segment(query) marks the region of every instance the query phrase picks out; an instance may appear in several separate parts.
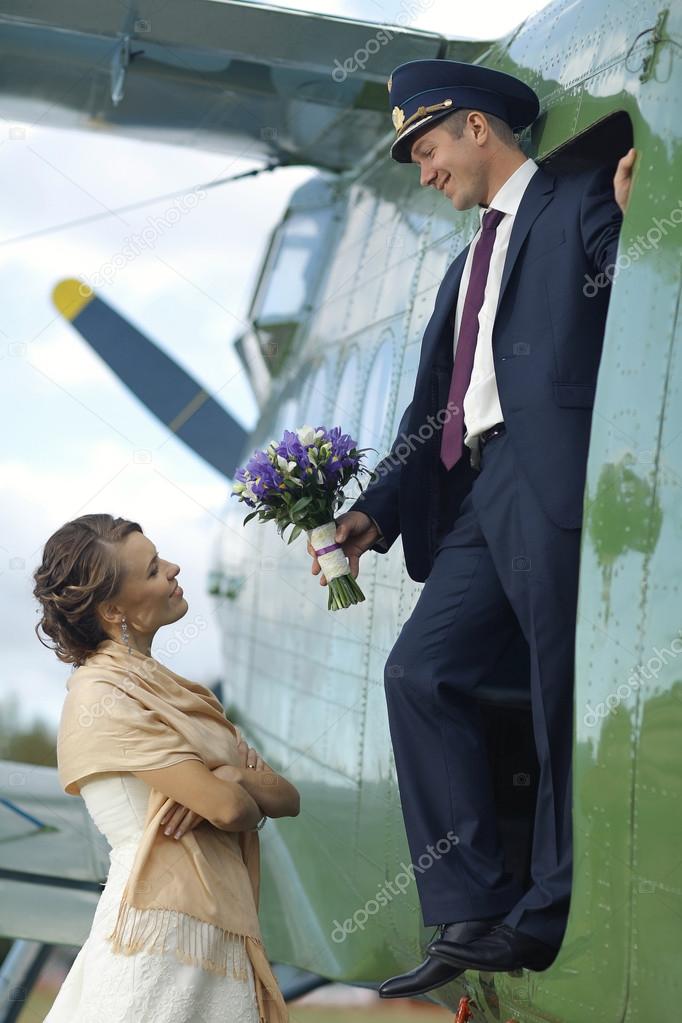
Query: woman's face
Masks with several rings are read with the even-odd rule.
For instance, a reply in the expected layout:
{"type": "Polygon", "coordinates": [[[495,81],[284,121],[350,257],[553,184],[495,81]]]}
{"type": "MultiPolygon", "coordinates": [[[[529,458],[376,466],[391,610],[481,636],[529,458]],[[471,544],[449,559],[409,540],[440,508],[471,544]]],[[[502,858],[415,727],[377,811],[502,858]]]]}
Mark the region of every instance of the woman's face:
{"type": "Polygon", "coordinates": [[[179,566],[160,557],[154,544],[142,533],[135,531],[127,535],[118,546],[117,554],[124,573],[124,581],[117,598],[100,605],[106,632],[120,642],[122,638],[120,620],[124,615],[129,632],[149,640],[160,627],[175,622],[186,614],[189,606],[176,580],[180,570],[179,566]]]}

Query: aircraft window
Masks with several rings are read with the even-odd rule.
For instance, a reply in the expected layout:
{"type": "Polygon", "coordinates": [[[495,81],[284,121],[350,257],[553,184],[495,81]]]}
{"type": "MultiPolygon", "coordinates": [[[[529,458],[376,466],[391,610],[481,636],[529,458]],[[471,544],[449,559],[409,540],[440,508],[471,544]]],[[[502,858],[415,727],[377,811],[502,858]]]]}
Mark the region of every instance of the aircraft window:
{"type": "Polygon", "coordinates": [[[373,448],[377,451],[366,451],[365,456],[365,463],[370,470],[375,467],[382,453],[382,440],[385,427],[390,391],[393,346],[392,339],[388,338],[376,352],[363,400],[362,416],[358,440],[360,448],[373,448]]]}
{"type": "Polygon", "coordinates": [[[293,213],[283,224],[274,242],[262,282],[260,307],[255,318],[260,322],[271,320],[289,320],[296,317],[310,300],[321,264],[321,252],[332,217],[332,209],[310,211],[293,213]]]}
{"type": "Polygon", "coordinates": [[[339,385],[331,423],[330,426],[340,426],[343,433],[353,433],[355,426],[355,411],[357,399],[358,377],[358,359],[357,350],[353,352],[345,364],[339,385]]]}

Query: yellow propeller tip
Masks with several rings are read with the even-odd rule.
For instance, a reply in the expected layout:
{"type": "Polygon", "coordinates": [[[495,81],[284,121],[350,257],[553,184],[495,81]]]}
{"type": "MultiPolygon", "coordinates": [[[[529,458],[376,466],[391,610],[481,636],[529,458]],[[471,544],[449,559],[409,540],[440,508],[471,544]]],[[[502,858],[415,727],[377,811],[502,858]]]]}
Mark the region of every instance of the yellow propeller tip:
{"type": "Polygon", "coordinates": [[[88,303],[94,299],[95,294],[89,286],[78,279],[71,278],[60,281],[53,289],[52,298],[54,305],[61,314],[70,321],[74,320],[88,303]]]}

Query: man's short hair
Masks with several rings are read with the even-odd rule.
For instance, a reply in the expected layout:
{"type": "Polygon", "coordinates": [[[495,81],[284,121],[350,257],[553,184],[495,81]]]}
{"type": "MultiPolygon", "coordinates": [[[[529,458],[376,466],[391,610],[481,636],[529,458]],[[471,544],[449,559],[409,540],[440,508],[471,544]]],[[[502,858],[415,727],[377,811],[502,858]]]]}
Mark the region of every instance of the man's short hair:
{"type": "MultiPolygon", "coordinates": [[[[508,123],[497,116],[484,111],[476,111],[484,115],[496,137],[505,145],[512,148],[519,147],[518,140],[508,123]]],[[[456,139],[461,138],[468,115],[474,108],[460,108],[441,120],[442,125],[456,139]]]]}

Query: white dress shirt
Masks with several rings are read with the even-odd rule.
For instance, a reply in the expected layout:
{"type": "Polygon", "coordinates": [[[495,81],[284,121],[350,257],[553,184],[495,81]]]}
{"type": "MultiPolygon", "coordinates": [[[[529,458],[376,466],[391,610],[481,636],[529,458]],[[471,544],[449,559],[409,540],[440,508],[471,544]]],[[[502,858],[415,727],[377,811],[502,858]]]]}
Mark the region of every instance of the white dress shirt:
{"type": "MultiPolygon", "coordinates": [[[[479,207],[479,223],[490,207],[505,213],[497,228],[487,279],[483,303],[479,315],[479,328],[471,379],[465,395],[463,405],[466,428],[464,442],[472,451],[472,463],[476,468],[479,463],[478,434],[503,420],[495,376],[492,349],[492,330],[499,297],[502,275],[515,214],[528,183],[539,166],[529,157],[504,183],[486,207],[479,207]]],[[[454,338],[458,337],[465,297],[469,282],[474,250],[481,233],[480,227],[470,244],[459,289],[456,312],[454,338]]],[[[381,532],[376,544],[385,546],[381,532]]],[[[378,530],[379,524],[369,516],[378,530]]],[[[456,346],[456,339],[453,348],[453,359],[456,346]]]]}
{"type": "MultiPolygon", "coordinates": [[[[503,420],[495,376],[492,347],[492,332],[509,240],[516,212],[528,184],[539,166],[529,157],[504,183],[486,207],[479,207],[480,223],[490,207],[506,214],[497,226],[483,302],[478,318],[479,328],[471,379],[463,401],[464,418],[466,427],[464,442],[474,453],[472,459],[474,466],[478,463],[478,434],[503,420]]],[[[480,226],[468,250],[459,290],[456,310],[453,358],[461,322],[463,308],[470,277],[474,250],[481,233],[480,226]]]]}

